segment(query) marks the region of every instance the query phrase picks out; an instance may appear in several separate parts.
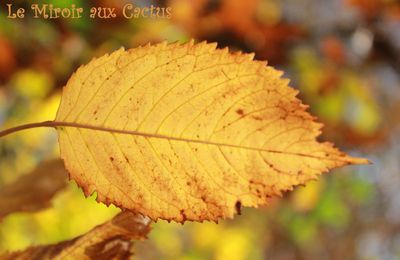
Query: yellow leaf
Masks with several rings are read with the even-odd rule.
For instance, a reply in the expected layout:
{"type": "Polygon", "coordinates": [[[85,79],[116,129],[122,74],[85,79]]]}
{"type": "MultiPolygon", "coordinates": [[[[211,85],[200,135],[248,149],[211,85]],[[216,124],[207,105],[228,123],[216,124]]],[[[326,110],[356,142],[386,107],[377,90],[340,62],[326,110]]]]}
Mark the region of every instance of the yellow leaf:
{"type": "Polygon", "coordinates": [[[148,218],[128,212],[122,212],[109,221],[92,229],[87,233],[74,239],[56,244],[32,247],[25,250],[2,255],[0,255],[0,258],[5,260],[10,259],[72,259],[128,259],[131,254],[132,240],[144,240],[150,229],[150,222],[148,218]]]}
{"type": "Polygon", "coordinates": [[[280,78],[282,73],[260,61],[253,61],[253,54],[229,53],[227,49],[216,49],[216,44],[196,43],[192,42],[185,44],[166,44],[149,45],[126,51],[122,49],[94,60],[79,69],[70,79],[63,91],[61,104],[53,126],[57,126],[61,155],[72,177],[83,189],[87,196],[97,190],[99,201],[113,204],[145,215],[155,220],[159,218],[181,222],[188,220],[199,221],[233,217],[235,213],[240,213],[240,206],[256,207],[266,203],[269,197],[281,195],[283,191],[292,190],[295,185],[302,184],[333,168],[349,164],[364,164],[368,160],[349,157],[328,143],[317,142],[316,138],[320,133],[321,124],[315,122],[300,100],[296,98],[297,91],[288,86],[288,80],[280,78]]]}

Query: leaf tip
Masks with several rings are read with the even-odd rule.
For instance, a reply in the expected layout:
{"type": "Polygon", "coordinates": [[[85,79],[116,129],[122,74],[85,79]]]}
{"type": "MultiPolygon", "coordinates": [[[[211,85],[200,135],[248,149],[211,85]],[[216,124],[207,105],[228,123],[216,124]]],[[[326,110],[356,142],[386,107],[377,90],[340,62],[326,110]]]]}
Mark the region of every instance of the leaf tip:
{"type": "Polygon", "coordinates": [[[372,165],[373,163],[373,162],[365,158],[357,157],[350,157],[350,163],[356,165],[372,165]]]}

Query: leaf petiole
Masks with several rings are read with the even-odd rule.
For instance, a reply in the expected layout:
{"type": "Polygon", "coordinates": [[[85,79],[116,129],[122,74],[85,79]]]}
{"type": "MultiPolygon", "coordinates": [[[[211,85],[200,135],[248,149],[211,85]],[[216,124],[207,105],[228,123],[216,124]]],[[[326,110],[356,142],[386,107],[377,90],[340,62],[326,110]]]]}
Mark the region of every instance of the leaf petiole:
{"type": "Polygon", "coordinates": [[[8,135],[13,133],[28,129],[42,127],[56,127],[59,125],[58,122],[52,121],[45,121],[43,122],[26,124],[14,127],[0,131],[0,138],[8,135]]]}

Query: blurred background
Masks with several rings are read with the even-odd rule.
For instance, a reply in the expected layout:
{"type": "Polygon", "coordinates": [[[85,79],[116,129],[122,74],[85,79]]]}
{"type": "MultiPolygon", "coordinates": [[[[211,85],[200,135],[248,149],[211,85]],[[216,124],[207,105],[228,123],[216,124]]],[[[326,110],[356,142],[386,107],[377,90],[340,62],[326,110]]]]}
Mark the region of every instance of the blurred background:
{"type": "MultiPolygon", "coordinates": [[[[92,58],[122,47],[131,48],[150,42],[199,40],[216,41],[220,47],[229,46],[231,50],[255,51],[256,57],[285,72],[285,77],[291,78],[291,86],[300,90],[300,98],[310,106],[310,111],[325,124],[322,140],[329,140],[352,155],[368,157],[374,165],[336,170],[272,203],[271,207],[260,209],[243,209],[242,215],[232,220],[215,223],[187,223],[183,225],[161,221],[155,223],[147,241],[135,244],[136,258],[144,259],[400,259],[400,115],[400,2],[395,0],[180,0],[159,1],[75,0],[70,1],[54,0],[52,4],[58,7],[75,5],[86,9],[82,19],[58,19],[54,20],[34,19],[29,15],[19,20],[7,19],[6,4],[3,0],[0,6],[0,130],[20,124],[54,119],[60,98],[61,89],[79,65],[86,63],[92,58]],[[90,19],[87,11],[93,6],[115,7],[119,15],[126,2],[141,7],[153,5],[172,8],[172,19],[137,18],[128,20],[122,17],[108,20],[90,19]]],[[[115,215],[120,210],[95,203],[94,196],[86,199],[74,182],[59,187],[51,197],[51,207],[4,214],[0,222],[0,251],[23,249],[32,245],[52,243],[72,238],[85,232],[115,215]]],[[[58,157],[57,135],[53,129],[34,129],[0,139],[0,190],[28,174],[44,161],[58,157]]],[[[51,169],[47,169],[50,177],[42,184],[41,189],[53,188],[51,169]]],[[[11,1],[14,5],[30,9],[31,1],[11,1]]]]}

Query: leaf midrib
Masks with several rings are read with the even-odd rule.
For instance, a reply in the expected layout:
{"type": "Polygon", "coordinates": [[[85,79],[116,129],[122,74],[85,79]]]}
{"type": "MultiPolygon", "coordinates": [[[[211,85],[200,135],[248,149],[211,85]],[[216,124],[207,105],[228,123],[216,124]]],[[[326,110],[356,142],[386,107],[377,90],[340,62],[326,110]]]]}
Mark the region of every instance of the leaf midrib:
{"type": "Polygon", "coordinates": [[[268,149],[239,145],[223,143],[185,138],[169,136],[160,134],[148,133],[132,130],[127,130],[117,129],[101,126],[96,126],[84,124],[73,122],[67,122],[53,121],[51,125],[57,129],[64,127],[71,127],[76,128],[87,129],[112,133],[125,134],[140,136],[149,138],[153,138],[170,140],[183,142],[194,143],[227,147],[250,150],[261,152],[291,155],[302,157],[317,159],[333,161],[337,161],[350,162],[345,158],[332,158],[313,155],[293,152],[283,151],[268,149]]]}

